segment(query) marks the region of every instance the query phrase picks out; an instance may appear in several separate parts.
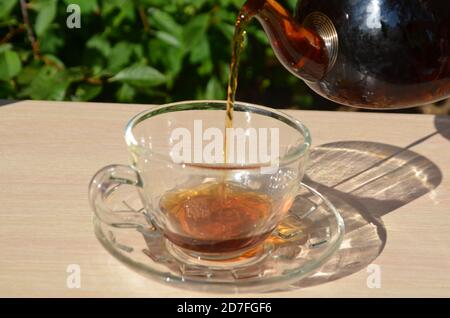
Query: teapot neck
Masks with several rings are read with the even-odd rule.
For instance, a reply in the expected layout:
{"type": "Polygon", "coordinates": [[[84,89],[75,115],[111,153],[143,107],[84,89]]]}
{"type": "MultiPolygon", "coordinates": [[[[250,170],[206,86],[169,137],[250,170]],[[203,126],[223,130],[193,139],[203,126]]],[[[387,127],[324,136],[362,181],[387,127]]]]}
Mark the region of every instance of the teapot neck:
{"type": "Polygon", "coordinates": [[[248,0],[242,9],[240,17],[249,19],[255,16],[264,29],[267,35],[273,49],[277,57],[284,67],[297,77],[309,81],[318,81],[322,79],[327,72],[329,65],[329,59],[326,45],[322,37],[311,28],[309,28],[296,22],[292,15],[275,0],[248,0]]]}

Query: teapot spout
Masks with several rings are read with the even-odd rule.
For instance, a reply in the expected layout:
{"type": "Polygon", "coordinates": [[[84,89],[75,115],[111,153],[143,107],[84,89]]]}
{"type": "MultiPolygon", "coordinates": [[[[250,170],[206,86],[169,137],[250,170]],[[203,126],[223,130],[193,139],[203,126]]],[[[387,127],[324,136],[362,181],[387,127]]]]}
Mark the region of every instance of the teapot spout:
{"type": "Polygon", "coordinates": [[[241,17],[245,17],[249,18],[256,17],[264,29],[267,35],[273,49],[278,59],[284,67],[297,77],[307,81],[319,81],[324,77],[327,72],[329,64],[329,59],[326,46],[324,40],[314,30],[307,27],[296,22],[292,15],[282,6],[274,0],[248,0],[245,4],[241,12],[241,17]]]}

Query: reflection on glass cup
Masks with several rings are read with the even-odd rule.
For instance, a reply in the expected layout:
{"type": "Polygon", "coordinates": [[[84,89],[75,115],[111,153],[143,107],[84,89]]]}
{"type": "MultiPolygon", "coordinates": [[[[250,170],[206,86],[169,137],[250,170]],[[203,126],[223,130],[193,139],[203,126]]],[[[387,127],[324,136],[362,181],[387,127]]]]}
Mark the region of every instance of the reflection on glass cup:
{"type": "Polygon", "coordinates": [[[108,225],[119,227],[137,227],[144,229],[152,225],[162,232],[173,250],[188,257],[210,260],[222,260],[237,257],[262,243],[278,225],[290,208],[298,191],[305,169],[311,141],[308,129],[298,121],[276,110],[244,103],[235,103],[233,130],[225,129],[224,124],[226,102],[216,101],[195,101],[175,103],[154,108],[134,117],[127,126],[125,137],[132,160],[131,166],[114,165],[103,168],[96,174],[91,182],[89,191],[91,204],[98,218],[108,225]],[[110,211],[104,198],[119,185],[135,186],[145,209],[131,214],[110,211]]]}

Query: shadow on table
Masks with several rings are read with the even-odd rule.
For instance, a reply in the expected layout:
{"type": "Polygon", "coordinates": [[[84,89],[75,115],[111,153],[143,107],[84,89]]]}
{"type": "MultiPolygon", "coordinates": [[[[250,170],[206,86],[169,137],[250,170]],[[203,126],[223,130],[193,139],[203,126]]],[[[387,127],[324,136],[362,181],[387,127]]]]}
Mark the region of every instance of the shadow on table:
{"type": "Polygon", "coordinates": [[[435,116],[435,118],[434,123],[437,130],[442,136],[449,140],[450,140],[450,116],[435,116]]]}
{"type": "Polygon", "coordinates": [[[14,100],[8,100],[0,99],[0,107],[16,103],[18,101],[14,100]]]}
{"type": "MultiPolygon", "coordinates": [[[[305,183],[315,188],[327,197],[339,210],[346,225],[344,240],[340,248],[327,263],[312,275],[291,286],[292,289],[317,285],[338,279],[352,274],[366,267],[378,257],[384,248],[387,238],[387,233],[381,217],[403,206],[425,194],[432,192],[441,182],[442,174],[440,170],[432,161],[408,149],[438,134],[436,132],[418,140],[405,148],[379,143],[354,141],[338,142],[323,145],[315,148],[311,154],[311,161],[305,177],[305,183]]],[[[411,211],[411,213],[422,213],[422,211],[411,211]]]]}

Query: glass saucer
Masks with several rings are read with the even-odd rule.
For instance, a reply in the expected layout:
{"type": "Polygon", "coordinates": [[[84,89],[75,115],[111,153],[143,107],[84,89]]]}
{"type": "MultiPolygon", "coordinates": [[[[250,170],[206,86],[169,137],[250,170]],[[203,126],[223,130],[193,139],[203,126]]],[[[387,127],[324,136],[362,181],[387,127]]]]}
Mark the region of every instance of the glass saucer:
{"type": "MultiPolygon", "coordinates": [[[[176,287],[206,292],[225,293],[241,293],[269,291],[282,288],[306,277],[321,266],[340,246],[344,233],[344,222],[336,208],[322,195],[307,185],[303,184],[289,213],[273,233],[259,246],[227,264],[226,261],[186,261],[182,251],[167,241],[162,233],[150,225],[146,227],[123,228],[111,227],[94,217],[95,234],[107,251],[120,261],[137,272],[157,281],[176,287]]],[[[134,187],[124,185],[120,185],[108,194],[107,203],[117,213],[139,212],[144,213],[139,196],[134,187]]]]}

